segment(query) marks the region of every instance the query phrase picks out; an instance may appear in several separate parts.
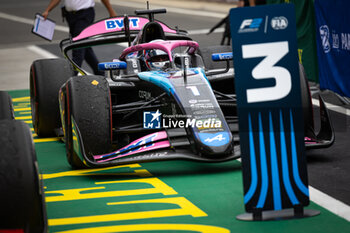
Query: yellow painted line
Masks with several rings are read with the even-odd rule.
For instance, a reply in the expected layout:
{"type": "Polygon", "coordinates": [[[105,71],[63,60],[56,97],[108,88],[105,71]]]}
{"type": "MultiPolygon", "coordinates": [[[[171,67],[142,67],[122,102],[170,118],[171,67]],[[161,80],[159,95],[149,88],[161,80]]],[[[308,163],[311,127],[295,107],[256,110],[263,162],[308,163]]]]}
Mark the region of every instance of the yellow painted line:
{"type": "Polygon", "coordinates": [[[29,95],[28,97],[13,98],[12,101],[15,102],[20,102],[29,101],[30,99],[29,95]]]}
{"type": "MultiPolygon", "coordinates": [[[[14,110],[15,112],[19,112],[19,114],[27,114],[30,116],[23,116],[15,117],[16,120],[25,120],[24,122],[28,124],[32,124],[33,123],[31,113],[31,109],[30,107],[26,107],[30,105],[30,97],[28,96],[29,97],[12,98],[12,102],[14,103],[18,103],[15,107],[14,105],[14,110]]],[[[59,141],[60,141],[60,138],[58,137],[54,137],[56,138],[37,138],[33,139],[34,143],[50,142],[59,141]]],[[[33,137],[37,137],[37,133],[33,133],[33,137]]],[[[33,131],[35,130],[33,128],[29,128],[33,131]]]]}
{"type": "Polygon", "coordinates": [[[24,116],[20,117],[15,117],[16,120],[23,120],[32,119],[32,116],[24,116]]]}
{"type": "Polygon", "coordinates": [[[25,108],[14,108],[15,113],[16,112],[21,111],[31,111],[31,108],[29,107],[25,108]]]}
{"type": "Polygon", "coordinates": [[[58,137],[54,138],[48,138],[38,139],[34,139],[34,143],[50,142],[59,141],[60,141],[60,138],[58,137]]]}
{"type": "Polygon", "coordinates": [[[15,109],[18,108],[24,108],[31,107],[30,103],[28,102],[20,102],[18,103],[13,105],[15,109]]]}
{"type": "Polygon", "coordinates": [[[17,114],[24,115],[31,115],[31,112],[29,111],[22,111],[24,112],[20,112],[17,114]]]}

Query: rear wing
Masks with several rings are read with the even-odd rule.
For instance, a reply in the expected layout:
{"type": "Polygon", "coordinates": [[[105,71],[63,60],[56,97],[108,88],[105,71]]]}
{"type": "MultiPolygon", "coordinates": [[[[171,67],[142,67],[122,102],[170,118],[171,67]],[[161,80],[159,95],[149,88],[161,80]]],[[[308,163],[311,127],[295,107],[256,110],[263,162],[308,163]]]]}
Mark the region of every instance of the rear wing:
{"type": "MultiPolygon", "coordinates": [[[[129,42],[137,37],[142,30],[145,25],[150,21],[148,18],[140,16],[126,16],[129,21],[129,28],[127,28],[127,34],[124,27],[124,23],[125,17],[121,17],[109,18],[98,21],[91,25],[85,29],[77,36],[73,38],[69,38],[65,39],[60,42],[60,47],[63,54],[72,64],[76,70],[83,74],[88,74],[82,68],[76,65],[68,55],[68,51],[79,48],[90,47],[101,45],[129,42]]],[[[188,36],[186,31],[183,30],[173,29],[169,27],[164,23],[156,20],[155,22],[159,23],[163,29],[165,36],[166,40],[192,40],[188,36]]]]}
{"type": "MultiPolygon", "coordinates": [[[[88,27],[81,32],[78,36],[73,38],[72,41],[77,41],[95,36],[100,35],[116,32],[124,32],[124,17],[117,17],[113,18],[104,19],[93,24],[88,27]]],[[[151,21],[145,17],[137,16],[129,16],[129,30],[137,33],[143,29],[144,25],[151,21]]],[[[165,24],[161,22],[156,20],[162,27],[165,33],[174,34],[179,34],[178,30],[172,29],[165,24]]]]}

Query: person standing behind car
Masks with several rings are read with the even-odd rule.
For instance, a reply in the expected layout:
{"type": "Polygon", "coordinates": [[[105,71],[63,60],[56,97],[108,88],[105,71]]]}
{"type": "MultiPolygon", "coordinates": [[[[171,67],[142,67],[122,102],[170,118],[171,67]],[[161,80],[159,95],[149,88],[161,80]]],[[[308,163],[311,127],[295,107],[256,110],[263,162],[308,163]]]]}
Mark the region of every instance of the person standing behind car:
{"type": "MultiPolygon", "coordinates": [[[[80,34],[82,30],[83,30],[94,22],[95,14],[94,5],[95,7],[95,0],[64,0],[64,7],[62,8],[62,12],[64,17],[67,21],[69,28],[70,35],[74,38],[80,34]]],[[[95,74],[102,74],[98,69],[98,60],[95,54],[91,48],[84,48],[80,49],[74,49],[72,52],[72,60],[81,68],[84,58],[95,74]]],[[[54,9],[60,2],[62,0],[51,0],[47,8],[42,14],[45,19],[48,17],[50,11],[54,9]]],[[[110,17],[114,17],[117,15],[110,3],[109,0],[100,0],[104,5],[108,11],[110,17]]]]}
{"type": "Polygon", "coordinates": [[[238,5],[237,3],[237,7],[246,7],[251,6],[262,5],[266,4],[266,0],[239,0],[238,5]]]}

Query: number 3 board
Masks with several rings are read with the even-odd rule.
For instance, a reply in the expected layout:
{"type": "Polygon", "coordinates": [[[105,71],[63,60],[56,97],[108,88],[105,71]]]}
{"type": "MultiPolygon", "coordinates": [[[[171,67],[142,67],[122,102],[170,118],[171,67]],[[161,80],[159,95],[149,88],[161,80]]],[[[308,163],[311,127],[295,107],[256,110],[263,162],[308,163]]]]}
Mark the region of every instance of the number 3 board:
{"type": "Polygon", "coordinates": [[[247,212],[252,212],[270,210],[280,210],[294,207],[307,206],[309,202],[309,196],[306,165],[304,150],[304,132],[297,50],[295,17],[294,4],[279,4],[254,7],[238,8],[231,9],[230,14],[231,31],[233,50],[233,57],[235,68],[235,85],[237,96],[239,119],[240,139],[242,158],[245,208],[247,212]]]}

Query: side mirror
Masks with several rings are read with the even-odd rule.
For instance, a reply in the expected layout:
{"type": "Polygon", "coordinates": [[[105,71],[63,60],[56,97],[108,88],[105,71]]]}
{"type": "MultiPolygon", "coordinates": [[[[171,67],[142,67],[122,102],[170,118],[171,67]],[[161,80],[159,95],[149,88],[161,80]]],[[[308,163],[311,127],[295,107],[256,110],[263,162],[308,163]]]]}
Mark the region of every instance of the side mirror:
{"type": "Polygon", "coordinates": [[[228,61],[233,59],[233,55],[232,52],[226,52],[224,53],[218,53],[212,54],[212,60],[215,61],[228,61]]]}
{"type": "Polygon", "coordinates": [[[103,62],[98,64],[98,69],[101,70],[105,71],[108,70],[117,70],[126,69],[127,67],[127,63],[122,61],[117,61],[113,62],[103,62]]]}
{"type": "Polygon", "coordinates": [[[230,69],[230,60],[233,60],[233,56],[232,52],[226,52],[222,53],[218,53],[212,54],[212,60],[215,61],[226,61],[226,68],[221,70],[206,71],[206,75],[218,75],[226,73],[228,73],[230,69]]]}

